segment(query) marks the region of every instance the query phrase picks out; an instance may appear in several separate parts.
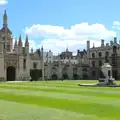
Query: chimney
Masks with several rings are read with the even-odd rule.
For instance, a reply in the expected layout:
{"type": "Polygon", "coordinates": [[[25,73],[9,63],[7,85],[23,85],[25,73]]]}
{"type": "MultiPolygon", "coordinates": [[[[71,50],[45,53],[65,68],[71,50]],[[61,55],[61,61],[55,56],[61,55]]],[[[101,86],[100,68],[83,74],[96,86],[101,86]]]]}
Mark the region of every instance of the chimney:
{"type": "Polygon", "coordinates": [[[114,37],[114,43],[117,43],[117,37],[114,37]]]}
{"type": "Polygon", "coordinates": [[[77,54],[78,53],[81,51],[77,50],[77,54]]]}
{"type": "Polygon", "coordinates": [[[105,40],[101,39],[101,47],[105,46],[104,45],[104,41],[105,40]]]}
{"type": "Polygon", "coordinates": [[[112,46],[113,45],[113,41],[110,41],[110,45],[112,46]]]}
{"type": "Polygon", "coordinates": [[[88,39],[87,44],[87,50],[91,49],[90,48],[90,41],[88,39]]]}
{"type": "Polygon", "coordinates": [[[106,43],[106,46],[109,46],[109,43],[106,43]]]}

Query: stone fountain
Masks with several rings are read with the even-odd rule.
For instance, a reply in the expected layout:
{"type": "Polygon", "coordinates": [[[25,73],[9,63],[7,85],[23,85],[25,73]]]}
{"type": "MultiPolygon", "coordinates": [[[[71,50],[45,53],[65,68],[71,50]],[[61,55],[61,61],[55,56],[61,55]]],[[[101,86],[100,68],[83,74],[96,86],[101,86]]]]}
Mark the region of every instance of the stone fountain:
{"type": "Polygon", "coordinates": [[[106,55],[105,59],[105,63],[102,65],[101,70],[103,74],[104,77],[103,78],[99,78],[99,82],[96,84],[77,84],[80,86],[92,86],[105,87],[120,87],[120,85],[117,85],[115,82],[115,80],[112,76],[112,67],[109,63],[108,61],[108,57],[106,55]]]}
{"type": "Polygon", "coordinates": [[[104,76],[104,78],[99,78],[99,83],[96,84],[99,86],[103,86],[106,85],[104,86],[109,85],[117,85],[115,82],[115,80],[112,76],[112,66],[108,63],[104,63],[102,67],[101,66],[101,70],[104,76]]]}

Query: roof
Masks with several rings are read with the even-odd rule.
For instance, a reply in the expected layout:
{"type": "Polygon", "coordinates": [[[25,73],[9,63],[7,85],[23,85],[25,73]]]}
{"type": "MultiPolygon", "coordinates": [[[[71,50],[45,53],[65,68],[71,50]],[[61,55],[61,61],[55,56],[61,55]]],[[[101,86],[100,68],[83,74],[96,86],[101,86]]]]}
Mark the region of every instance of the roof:
{"type": "MultiPolygon", "coordinates": [[[[7,29],[7,33],[13,34],[12,33],[8,27],[7,29]]],[[[0,31],[1,32],[5,32],[5,27],[3,27],[0,31]]]]}
{"type": "Polygon", "coordinates": [[[40,60],[42,58],[38,55],[32,54],[30,54],[30,59],[33,60],[40,60]]]}

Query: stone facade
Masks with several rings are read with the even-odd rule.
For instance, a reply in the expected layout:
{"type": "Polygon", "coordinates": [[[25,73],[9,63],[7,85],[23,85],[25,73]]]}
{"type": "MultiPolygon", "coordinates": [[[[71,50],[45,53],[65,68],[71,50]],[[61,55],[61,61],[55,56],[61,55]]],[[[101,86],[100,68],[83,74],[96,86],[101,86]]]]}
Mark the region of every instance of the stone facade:
{"type": "Polygon", "coordinates": [[[3,17],[3,26],[1,30],[0,31],[0,80],[20,80],[23,76],[27,78],[25,79],[29,79],[30,77],[30,71],[29,73],[30,69],[29,66],[30,62],[29,47],[28,37],[26,34],[26,38],[25,45],[23,48],[21,35],[19,36],[19,40],[15,40],[15,43],[13,47],[13,39],[11,30],[8,28],[7,19],[7,15],[5,10],[3,17]]]}
{"type": "Polygon", "coordinates": [[[77,51],[77,55],[73,55],[73,53],[67,49],[63,52],[58,55],[54,56],[50,49],[48,52],[46,52],[42,51],[39,49],[34,52],[32,48],[30,54],[29,51],[29,44],[28,35],[26,35],[25,45],[23,46],[21,34],[18,40],[16,39],[13,47],[13,43],[12,33],[11,31],[8,27],[7,20],[7,15],[5,10],[3,17],[3,26],[1,30],[0,31],[0,80],[23,80],[22,78],[26,79],[24,80],[29,80],[30,76],[30,69],[44,69],[44,75],[45,79],[94,79],[98,79],[101,75],[101,71],[100,69],[104,62],[105,62],[105,59],[106,55],[109,59],[109,62],[112,67],[112,71],[114,79],[120,79],[120,45],[118,42],[117,44],[117,39],[115,36],[113,41],[110,41],[110,45],[108,42],[105,46],[104,40],[101,40],[101,46],[99,47],[95,47],[94,44],[92,48],[90,48],[90,41],[87,41],[86,44],[87,49],[82,51],[78,50],[77,51]],[[45,54],[42,56],[42,52],[45,54]]]}
{"type": "MultiPolygon", "coordinates": [[[[101,46],[97,47],[93,46],[94,47],[90,48],[90,43],[89,39],[86,43],[87,50],[81,50],[83,51],[77,50],[77,55],[75,56],[72,55],[72,52],[68,51],[68,49],[64,52],[63,52],[59,55],[55,57],[58,59],[54,60],[53,59],[53,63],[45,63],[45,67],[46,71],[44,72],[48,72],[48,70],[47,68],[49,68],[49,71],[55,71],[53,72],[49,72],[50,73],[48,78],[51,76],[56,75],[58,79],[63,79],[64,78],[64,74],[67,74],[67,78],[72,79],[99,79],[102,75],[101,71],[101,67],[105,61],[106,56],[108,59],[109,64],[112,66],[112,74],[115,79],[120,79],[120,43],[117,42],[117,38],[115,37],[114,36],[114,40],[109,43],[106,43],[105,45],[103,38],[101,41],[101,46]],[[76,76],[78,77],[75,77],[76,76]]],[[[47,76],[46,73],[45,75],[47,76]]]]}

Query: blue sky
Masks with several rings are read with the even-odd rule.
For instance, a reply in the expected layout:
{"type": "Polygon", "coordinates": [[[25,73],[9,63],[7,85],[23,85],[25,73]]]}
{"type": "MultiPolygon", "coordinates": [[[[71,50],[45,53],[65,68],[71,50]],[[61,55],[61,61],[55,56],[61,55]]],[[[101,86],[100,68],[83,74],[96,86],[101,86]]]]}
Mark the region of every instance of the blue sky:
{"type": "MultiPolygon", "coordinates": [[[[28,30],[29,38],[33,43],[34,41],[34,48],[38,47],[42,44],[44,45],[46,50],[48,49],[52,49],[53,51],[60,52],[65,49],[66,43],[70,49],[74,51],[78,48],[83,48],[83,45],[85,48],[85,44],[80,42],[81,41],[89,39],[93,42],[94,40],[96,45],[101,42],[99,41],[101,37],[105,38],[107,40],[112,39],[115,34],[119,37],[120,32],[119,29],[119,24],[113,27],[114,20],[115,21],[120,21],[120,17],[119,13],[120,9],[119,4],[120,6],[120,1],[118,0],[85,0],[8,0],[8,3],[4,5],[0,5],[0,19],[1,17],[0,23],[2,28],[2,18],[4,9],[8,10],[7,11],[9,28],[13,31],[13,36],[19,36],[20,32],[24,37],[25,34],[23,30],[27,27],[28,27],[27,32],[28,30]],[[71,32],[65,31],[67,30],[71,30],[71,26],[75,26],[77,23],[77,27],[71,32]],[[89,35],[91,30],[95,32],[93,33],[92,31],[92,35],[89,35]],[[83,35],[84,33],[84,37],[80,38],[81,34],[83,35]],[[95,29],[99,30],[99,26],[100,28],[101,26],[100,31],[96,31],[95,29]],[[81,24],[84,23],[88,23],[88,27],[86,24],[81,24]],[[94,24],[97,24],[95,28],[94,24]],[[62,28],[60,30],[58,26],[62,28]],[[72,44],[72,43],[77,43],[73,45],[72,44]],[[101,34],[101,31],[105,31],[103,32],[101,34]],[[54,28],[50,27],[54,26],[54,28]]],[[[0,1],[4,1],[5,0],[0,0],[0,1]]]]}

